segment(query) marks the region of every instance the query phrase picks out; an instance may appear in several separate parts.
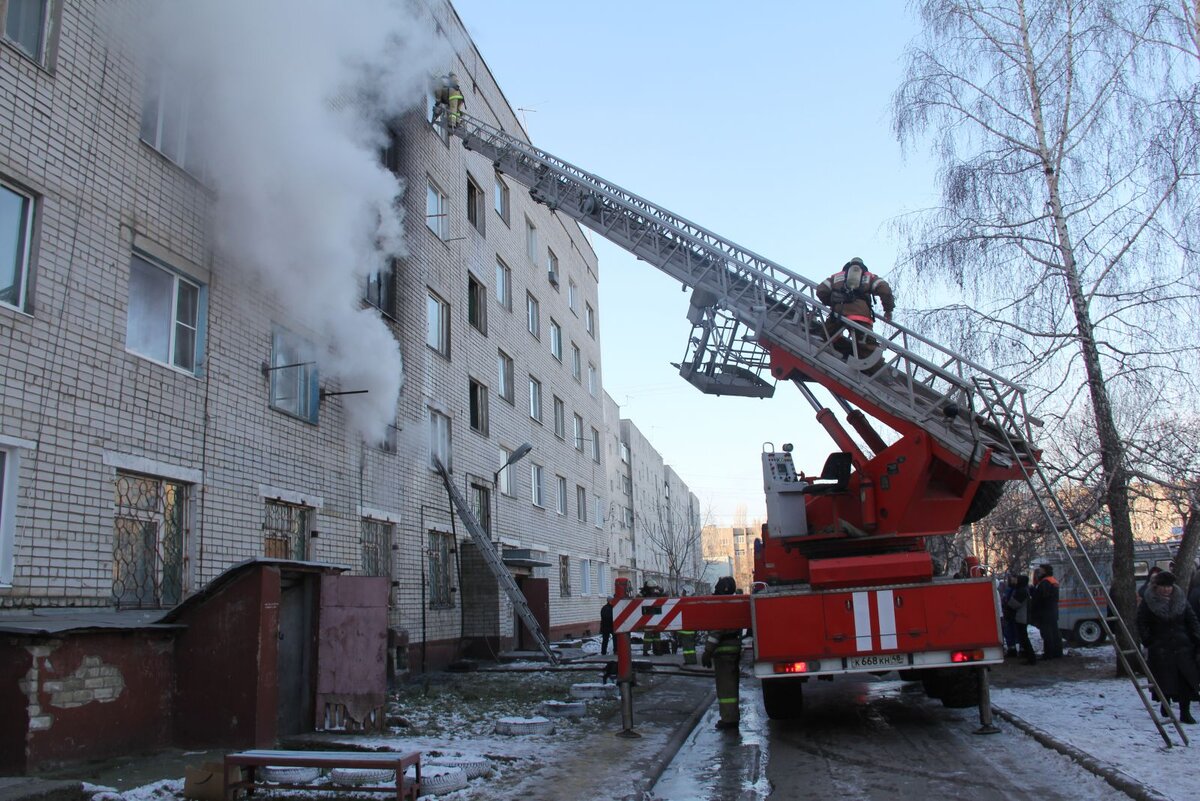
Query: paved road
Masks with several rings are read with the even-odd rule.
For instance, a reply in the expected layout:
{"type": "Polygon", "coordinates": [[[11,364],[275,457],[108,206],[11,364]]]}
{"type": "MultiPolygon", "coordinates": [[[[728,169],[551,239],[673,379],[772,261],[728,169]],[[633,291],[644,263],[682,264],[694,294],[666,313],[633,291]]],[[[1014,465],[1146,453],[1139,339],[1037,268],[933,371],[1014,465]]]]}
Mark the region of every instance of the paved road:
{"type": "Polygon", "coordinates": [[[871,801],[924,798],[1011,801],[1058,801],[1129,801],[1127,797],[1087,771],[998,720],[1000,734],[976,735],[978,716],[976,709],[950,710],[924,696],[919,685],[874,679],[808,683],[805,688],[805,716],[797,722],[768,721],[762,708],[757,682],[744,673],[742,683],[742,724],[738,735],[714,731],[715,709],[708,711],[652,792],[654,801],[770,801],[809,798],[865,799],[871,801]]]}
{"type": "Polygon", "coordinates": [[[1000,722],[1001,734],[977,735],[977,710],[949,710],[926,698],[917,684],[873,680],[861,681],[841,680],[833,682],[811,682],[805,686],[805,716],[799,721],[769,723],[767,776],[773,788],[770,798],[836,797],[869,799],[948,798],[997,801],[1075,799],[1127,801],[1127,797],[1066,758],[1044,748],[1015,729],[1000,722]]]}

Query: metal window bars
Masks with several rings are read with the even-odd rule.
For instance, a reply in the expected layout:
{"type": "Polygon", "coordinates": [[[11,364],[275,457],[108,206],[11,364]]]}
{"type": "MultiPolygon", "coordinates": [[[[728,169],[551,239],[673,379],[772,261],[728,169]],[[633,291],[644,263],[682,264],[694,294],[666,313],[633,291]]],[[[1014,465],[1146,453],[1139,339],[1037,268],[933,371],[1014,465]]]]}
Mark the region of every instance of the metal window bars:
{"type": "Polygon", "coordinates": [[[113,598],[117,608],[157,608],[173,606],[182,599],[187,486],[143,475],[118,473],[114,481],[113,598]]]}

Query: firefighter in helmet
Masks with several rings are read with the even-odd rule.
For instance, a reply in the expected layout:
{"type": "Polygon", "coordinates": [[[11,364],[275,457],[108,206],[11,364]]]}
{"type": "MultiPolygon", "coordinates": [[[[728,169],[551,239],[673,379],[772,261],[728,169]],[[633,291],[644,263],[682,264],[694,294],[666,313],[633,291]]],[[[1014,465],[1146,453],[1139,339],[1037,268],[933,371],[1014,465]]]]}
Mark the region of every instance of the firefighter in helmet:
{"type": "Polygon", "coordinates": [[[819,300],[830,308],[831,312],[825,323],[825,333],[839,353],[848,356],[853,355],[860,359],[867,358],[876,350],[877,344],[874,338],[851,328],[854,345],[839,334],[846,328],[845,320],[849,320],[869,329],[875,321],[874,298],[878,297],[883,307],[884,319],[890,322],[895,304],[893,292],[886,281],[868,271],[862,259],[855,256],[844,265],[843,269],[823,281],[817,288],[816,293],[819,300]]]}
{"type": "Polygon", "coordinates": [[[462,93],[457,76],[453,71],[437,80],[435,88],[435,100],[438,108],[434,118],[444,113],[447,124],[450,128],[456,127],[461,117],[462,111],[465,106],[465,99],[462,93]]]}
{"type": "MultiPolygon", "coordinates": [[[[742,631],[735,629],[710,631],[702,654],[702,665],[714,668],[719,713],[720,717],[716,725],[717,729],[735,729],[740,722],[739,701],[739,679],[742,631]]],[[[714,595],[732,595],[737,593],[735,581],[732,576],[724,576],[717,581],[714,591],[714,595]]]]}

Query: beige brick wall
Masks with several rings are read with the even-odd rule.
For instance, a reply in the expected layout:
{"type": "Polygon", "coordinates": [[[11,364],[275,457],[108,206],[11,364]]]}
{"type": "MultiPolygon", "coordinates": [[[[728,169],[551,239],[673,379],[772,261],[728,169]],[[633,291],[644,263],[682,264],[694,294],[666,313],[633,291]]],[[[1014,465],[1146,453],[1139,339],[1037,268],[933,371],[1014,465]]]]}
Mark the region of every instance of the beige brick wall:
{"type": "MultiPolygon", "coordinates": [[[[580,595],[579,559],[610,562],[611,533],[594,522],[594,497],[608,510],[610,485],[603,389],[588,390],[588,364],[602,377],[598,261],[576,225],[532,202],[525,190],[510,181],[511,226],[492,211],[493,167],[413,114],[400,127],[409,256],[400,267],[392,328],[402,350],[407,377],[397,413],[398,453],[385,453],[348,437],[341,400],[325,399],[315,426],[270,409],[262,364],[270,358],[272,325],[279,324],[304,334],[304,320],[292,319],[237,263],[213,256],[209,192],[201,183],[139,139],[142,82],[132,60],[110,46],[96,26],[96,0],[64,3],[58,52],[50,72],[0,43],[0,107],[11,110],[0,127],[0,176],[38,197],[34,282],[28,314],[0,306],[0,442],[23,442],[16,505],[12,587],[0,588],[0,606],[110,605],[113,567],[113,480],[118,469],[137,469],[190,485],[184,591],[193,591],[233,563],[261,554],[264,498],[305,499],[315,508],[310,558],[360,567],[360,510],[376,510],[394,523],[394,625],[408,630],[413,641],[456,639],[462,626],[459,607],[420,614],[427,530],[452,528],[445,492],[429,464],[428,410],[434,407],[452,419],[454,482],[465,491],[473,482],[490,487],[503,448],[530,442],[535,450],[514,468],[515,496],[493,499],[497,537],[513,546],[535,549],[552,565],[535,571],[549,580],[553,627],[590,623],[603,588],[593,579],[591,596],[580,595]],[[198,377],[154,363],[125,350],[130,255],[137,247],[207,287],[206,360],[198,377]],[[451,305],[450,359],[425,346],[425,297],[430,288],[451,305]],[[449,197],[449,235],[442,242],[423,225],[426,180],[432,179],[449,197]],[[469,429],[468,378],[490,387],[490,429],[487,437],[469,429]],[[486,337],[466,323],[468,271],[488,289],[486,337]],[[600,462],[573,448],[572,414],[602,432],[600,462]],[[466,180],[469,173],[486,192],[485,232],[479,233],[466,219],[466,180]],[[498,348],[515,362],[515,400],[511,406],[496,395],[498,348]],[[493,293],[497,255],[512,268],[512,310],[500,308],[493,293]],[[539,299],[542,328],[540,340],[526,331],[525,293],[539,299]],[[544,467],[544,509],[530,503],[530,467],[535,462],[544,467]],[[543,384],[542,422],[528,414],[528,378],[531,374],[543,384]],[[563,328],[564,361],[553,359],[548,341],[551,318],[563,328]],[[554,436],[553,397],[566,402],[567,439],[554,436]],[[558,556],[572,559],[572,595],[560,595],[558,556]],[[525,218],[539,229],[538,263],[526,256],[525,218]],[[568,481],[568,514],[555,510],[555,477],[568,481]],[[546,247],[559,256],[559,288],[546,279],[546,247]],[[576,486],[589,493],[588,521],[577,520],[576,486]],[[582,350],[583,381],[572,378],[571,344],[582,350]],[[585,331],[585,303],[597,311],[595,336],[585,331]],[[577,313],[568,307],[568,286],[573,280],[580,293],[577,313]]],[[[456,64],[470,113],[520,136],[521,126],[453,11],[432,0],[444,30],[460,46],[456,64]]],[[[512,613],[502,599],[499,609],[476,610],[475,628],[499,616],[500,636],[512,636],[512,613]]]]}

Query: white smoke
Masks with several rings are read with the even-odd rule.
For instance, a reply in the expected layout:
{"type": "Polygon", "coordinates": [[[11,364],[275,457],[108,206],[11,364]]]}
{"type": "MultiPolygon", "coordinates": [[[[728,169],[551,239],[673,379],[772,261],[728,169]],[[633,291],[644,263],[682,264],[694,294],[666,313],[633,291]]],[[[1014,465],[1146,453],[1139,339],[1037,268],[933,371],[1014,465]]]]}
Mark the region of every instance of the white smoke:
{"type": "Polygon", "coordinates": [[[399,347],[375,310],[361,308],[364,278],[405,253],[399,197],[403,183],[380,164],[380,150],[387,144],[386,123],[423,103],[429,78],[449,64],[448,44],[406,0],[161,0],[135,4],[136,14],[122,14],[122,40],[136,43],[148,69],[161,69],[191,90],[190,139],[205,182],[215,191],[215,242],[225,264],[253,269],[288,311],[283,325],[315,336],[323,384],[331,377],[346,391],[369,389],[368,394],[342,397],[351,429],[372,442],[380,442],[393,418],[403,378],[399,347]]]}

